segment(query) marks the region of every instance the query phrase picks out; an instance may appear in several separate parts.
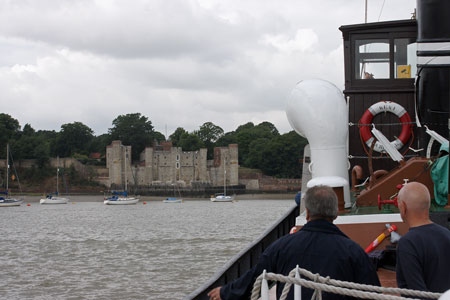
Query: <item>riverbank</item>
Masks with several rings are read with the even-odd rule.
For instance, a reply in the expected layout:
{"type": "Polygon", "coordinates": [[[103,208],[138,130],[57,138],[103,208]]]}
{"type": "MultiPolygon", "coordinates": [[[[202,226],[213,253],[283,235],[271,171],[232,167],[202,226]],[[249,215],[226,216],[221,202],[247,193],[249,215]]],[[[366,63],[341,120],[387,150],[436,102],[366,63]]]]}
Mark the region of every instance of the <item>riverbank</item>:
{"type": "MultiPolygon", "coordinates": [[[[236,195],[235,200],[239,201],[240,200],[294,200],[296,194],[288,193],[278,194],[246,194],[236,195]]],[[[79,202],[103,202],[104,198],[103,194],[70,194],[66,195],[61,195],[61,196],[69,198],[69,201],[74,203],[79,202]]],[[[31,194],[27,194],[22,196],[16,196],[22,199],[26,203],[39,203],[40,199],[45,198],[44,195],[31,194]]],[[[162,201],[167,197],[161,196],[141,196],[140,198],[141,202],[145,202],[162,201]]],[[[209,198],[189,197],[182,197],[184,201],[200,201],[209,201],[209,198]]]]}

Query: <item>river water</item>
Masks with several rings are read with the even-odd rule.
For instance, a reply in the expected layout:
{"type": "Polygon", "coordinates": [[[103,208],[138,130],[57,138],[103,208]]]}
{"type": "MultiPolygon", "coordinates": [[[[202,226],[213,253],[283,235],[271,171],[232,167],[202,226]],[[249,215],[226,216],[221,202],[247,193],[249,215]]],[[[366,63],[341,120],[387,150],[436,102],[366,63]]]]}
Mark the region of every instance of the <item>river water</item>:
{"type": "Polygon", "coordinates": [[[181,299],[204,283],[233,256],[261,234],[294,205],[294,200],[243,200],[233,203],[213,203],[203,200],[189,200],[179,204],[166,204],[161,201],[150,201],[129,206],[107,206],[97,199],[82,198],[78,197],[76,202],[64,205],[42,205],[32,201],[28,207],[26,201],[21,207],[0,208],[0,299],[109,299],[181,299]]]}

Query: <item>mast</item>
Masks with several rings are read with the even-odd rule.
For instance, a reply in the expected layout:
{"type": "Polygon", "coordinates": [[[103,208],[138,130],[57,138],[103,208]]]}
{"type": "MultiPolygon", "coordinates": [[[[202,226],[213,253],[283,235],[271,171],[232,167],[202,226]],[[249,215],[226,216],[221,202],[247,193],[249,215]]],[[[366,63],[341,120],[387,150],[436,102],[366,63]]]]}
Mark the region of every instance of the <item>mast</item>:
{"type": "Polygon", "coordinates": [[[125,192],[127,192],[127,147],[125,146],[124,145],[125,149],[125,154],[124,152],[125,158],[124,160],[125,164],[125,168],[124,166],[125,172],[124,176],[125,182],[125,192]]]}
{"type": "Polygon", "coordinates": [[[226,157],[224,160],[224,196],[226,196],[226,157]]]}
{"type": "Polygon", "coordinates": [[[6,159],[6,192],[8,192],[8,188],[9,174],[9,144],[7,144],[6,159]]]}
{"type": "Polygon", "coordinates": [[[56,182],[56,194],[59,195],[59,183],[58,185],[59,181],[59,156],[57,156],[57,167],[56,182]]]}

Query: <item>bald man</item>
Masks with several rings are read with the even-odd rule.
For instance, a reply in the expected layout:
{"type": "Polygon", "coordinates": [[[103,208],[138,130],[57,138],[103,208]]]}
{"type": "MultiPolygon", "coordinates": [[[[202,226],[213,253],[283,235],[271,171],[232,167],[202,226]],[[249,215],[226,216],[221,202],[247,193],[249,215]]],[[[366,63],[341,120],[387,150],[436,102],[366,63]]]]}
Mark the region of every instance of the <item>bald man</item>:
{"type": "Polygon", "coordinates": [[[403,288],[435,292],[444,292],[450,288],[450,230],[443,227],[432,222],[429,217],[430,199],[430,194],[426,186],[417,182],[411,182],[403,187],[400,191],[398,197],[399,208],[402,219],[409,227],[409,232],[402,237],[398,243],[396,272],[398,287],[403,288]]]}

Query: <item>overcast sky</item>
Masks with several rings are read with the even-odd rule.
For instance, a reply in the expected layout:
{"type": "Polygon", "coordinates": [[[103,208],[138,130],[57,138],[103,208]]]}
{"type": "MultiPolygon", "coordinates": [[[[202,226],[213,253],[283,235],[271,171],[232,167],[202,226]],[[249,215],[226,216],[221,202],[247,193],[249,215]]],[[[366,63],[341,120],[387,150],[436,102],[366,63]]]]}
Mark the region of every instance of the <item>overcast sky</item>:
{"type": "MultiPolygon", "coordinates": [[[[62,124],[80,121],[94,130],[96,135],[106,133],[118,115],[138,112],[150,118],[156,130],[170,135],[178,126],[190,131],[195,130],[205,122],[211,121],[228,132],[247,122],[271,121],[283,133],[291,130],[285,115],[286,97],[299,80],[313,78],[327,79],[343,89],[344,78],[342,36],[338,26],[364,22],[364,0],[98,0],[0,0],[0,110],[19,120],[21,126],[29,123],[35,129],[59,131],[62,124]]],[[[369,0],[368,22],[410,18],[415,6],[415,0],[369,0]]]]}

